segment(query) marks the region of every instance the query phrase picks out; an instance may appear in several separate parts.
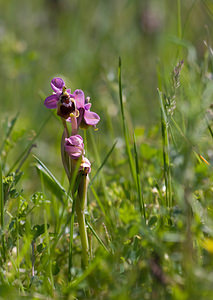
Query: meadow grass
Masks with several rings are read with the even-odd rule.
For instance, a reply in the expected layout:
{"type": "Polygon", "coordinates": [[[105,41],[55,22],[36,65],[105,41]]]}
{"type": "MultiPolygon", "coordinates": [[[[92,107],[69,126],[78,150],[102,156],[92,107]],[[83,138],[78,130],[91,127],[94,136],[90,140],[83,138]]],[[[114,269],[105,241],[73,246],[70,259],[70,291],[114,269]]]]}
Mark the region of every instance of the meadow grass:
{"type": "Polygon", "coordinates": [[[28,15],[24,20],[21,10],[14,1],[0,3],[5,12],[0,27],[0,53],[4,59],[0,73],[2,97],[4,104],[0,113],[2,122],[0,152],[0,299],[178,299],[211,299],[213,295],[213,202],[212,169],[213,157],[212,146],[213,52],[211,47],[212,17],[213,13],[211,1],[161,1],[142,1],[92,2],[89,7],[86,1],[40,1],[33,3],[22,0],[20,6],[25,6],[28,15]],[[86,155],[92,163],[88,193],[86,217],[90,259],[88,267],[83,268],[81,262],[82,251],[75,209],[78,185],[77,172],[69,183],[60,158],[60,146],[63,129],[55,112],[49,112],[43,105],[43,101],[49,94],[48,82],[56,73],[71,83],[72,90],[80,87],[92,95],[92,102],[101,119],[98,131],[80,132],[85,141],[86,155]]]}

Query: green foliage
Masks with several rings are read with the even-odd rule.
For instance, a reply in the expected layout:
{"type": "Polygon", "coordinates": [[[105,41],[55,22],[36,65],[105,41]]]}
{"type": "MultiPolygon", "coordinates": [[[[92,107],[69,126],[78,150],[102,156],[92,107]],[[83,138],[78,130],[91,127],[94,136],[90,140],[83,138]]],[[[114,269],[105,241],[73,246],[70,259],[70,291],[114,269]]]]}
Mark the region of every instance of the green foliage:
{"type": "Polygon", "coordinates": [[[212,1],[156,1],[70,1],[66,0],[40,1],[0,1],[0,55],[1,59],[0,82],[2,104],[1,108],[0,179],[0,299],[120,299],[124,300],[151,299],[212,299],[213,236],[213,154],[212,150],[213,124],[212,101],[213,97],[212,14],[212,1]],[[49,81],[53,76],[62,76],[73,90],[80,87],[91,96],[93,105],[101,117],[100,128],[94,135],[91,128],[86,140],[88,156],[93,164],[89,188],[86,221],[89,239],[91,260],[87,269],[83,270],[81,264],[81,247],[79,233],[74,212],[75,198],[67,181],[59,154],[62,131],[54,112],[48,112],[42,102],[50,92],[49,81]],[[120,58],[117,71],[118,55],[122,56],[122,71],[120,58]]]}

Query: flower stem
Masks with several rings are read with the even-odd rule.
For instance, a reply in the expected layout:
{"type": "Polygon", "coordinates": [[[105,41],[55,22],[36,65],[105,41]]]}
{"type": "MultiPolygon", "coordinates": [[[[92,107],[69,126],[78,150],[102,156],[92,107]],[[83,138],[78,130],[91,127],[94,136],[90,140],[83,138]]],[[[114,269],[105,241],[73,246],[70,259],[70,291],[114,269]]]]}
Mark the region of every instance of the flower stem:
{"type": "Polygon", "coordinates": [[[61,118],[65,131],[65,136],[66,138],[69,137],[69,132],[66,121],[64,118],[61,118]]]}
{"type": "Polygon", "coordinates": [[[65,137],[67,137],[66,129],[64,129],[64,130],[61,141],[61,156],[63,165],[69,181],[70,181],[71,177],[70,170],[70,161],[69,157],[65,151],[64,149],[65,137]]]}
{"type": "Polygon", "coordinates": [[[68,138],[69,136],[69,132],[66,121],[64,118],[61,118],[63,126],[64,126],[64,129],[61,141],[61,156],[63,165],[69,181],[70,181],[71,177],[70,170],[70,161],[69,157],[65,151],[64,148],[65,138],[68,138]]]}
{"type": "Polygon", "coordinates": [[[71,276],[72,276],[71,272],[72,264],[73,244],[73,240],[74,224],[74,216],[76,201],[75,197],[74,196],[73,200],[71,216],[70,225],[70,239],[69,250],[69,254],[68,275],[69,281],[71,281],[71,276]]]}
{"type": "Polygon", "coordinates": [[[77,124],[77,120],[75,116],[71,116],[70,119],[71,117],[72,131],[72,135],[76,135],[78,130],[77,124]]]}
{"type": "Polygon", "coordinates": [[[76,205],[76,210],[79,227],[79,231],[81,240],[82,248],[82,265],[85,269],[88,265],[89,246],[88,239],[86,226],[85,217],[85,211],[87,200],[87,190],[88,184],[89,178],[88,180],[88,175],[82,175],[82,177],[79,185],[77,202],[76,205]]]}

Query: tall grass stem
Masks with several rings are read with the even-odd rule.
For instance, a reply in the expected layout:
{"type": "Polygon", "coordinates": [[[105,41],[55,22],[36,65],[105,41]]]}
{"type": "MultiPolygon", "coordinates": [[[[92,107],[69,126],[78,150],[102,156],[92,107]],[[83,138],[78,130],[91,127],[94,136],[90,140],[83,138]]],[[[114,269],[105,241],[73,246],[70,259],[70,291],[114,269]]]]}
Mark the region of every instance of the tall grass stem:
{"type": "Polygon", "coordinates": [[[166,193],[166,203],[167,207],[171,207],[172,205],[172,187],[171,178],[170,159],[170,152],[169,141],[168,126],[168,122],[166,112],[164,106],[162,95],[162,91],[161,93],[158,89],[159,100],[160,100],[161,120],[162,137],[163,151],[163,156],[164,170],[164,174],[166,193]]]}
{"type": "Polygon", "coordinates": [[[1,240],[2,244],[2,255],[4,262],[6,258],[5,246],[4,229],[4,191],[3,180],[2,169],[1,160],[0,163],[0,203],[1,209],[0,207],[1,215],[1,226],[2,236],[1,240]]]}
{"type": "Polygon", "coordinates": [[[138,196],[138,200],[141,214],[144,218],[145,224],[146,222],[146,217],[144,201],[142,187],[140,177],[140,173],[138,157],[137,150],[136,142],[135,137],[135,133],[134,136],[134,150],[135,158],[136,174],[137,188],[138,196]]]}
{"type": "Polygon", "coordinates": [[[126,124],[123,101],[122,89],[121,70],[121,58],[119,57],[118,75],[119,89],[119,95],[121,111],[122,121],[123,130],[125,141],[126,151],[128,159],[130,170],[131,174],[133,179],[137,186],[137,183],[135,171],[132,154],[131,152],[129,139],[128,136],[128,130],[126,124]]]}

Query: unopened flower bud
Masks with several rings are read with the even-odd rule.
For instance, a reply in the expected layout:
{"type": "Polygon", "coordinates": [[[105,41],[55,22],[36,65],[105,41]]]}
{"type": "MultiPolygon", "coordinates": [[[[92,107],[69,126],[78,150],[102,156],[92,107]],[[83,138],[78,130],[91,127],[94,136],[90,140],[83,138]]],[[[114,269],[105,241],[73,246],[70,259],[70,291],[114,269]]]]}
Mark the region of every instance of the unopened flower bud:
{"type": "Polygon", "coordinates": [[[74,135],[67,138],[65,138],[65,143],[64,148],[65,150],[72,159],[77,159],[83,155],[84,153],[84,147],[83,138],[79,135],[74,135]]]}
{"type": "Polygon", "coordinates": [[[91,164],[89,160],[85,157],[82,157],[82,161],[80,167],[80,169],[78,170],[82,171],[83,174],[86,175],[90,173],[91,171],[91,164]]]}

